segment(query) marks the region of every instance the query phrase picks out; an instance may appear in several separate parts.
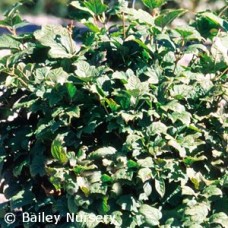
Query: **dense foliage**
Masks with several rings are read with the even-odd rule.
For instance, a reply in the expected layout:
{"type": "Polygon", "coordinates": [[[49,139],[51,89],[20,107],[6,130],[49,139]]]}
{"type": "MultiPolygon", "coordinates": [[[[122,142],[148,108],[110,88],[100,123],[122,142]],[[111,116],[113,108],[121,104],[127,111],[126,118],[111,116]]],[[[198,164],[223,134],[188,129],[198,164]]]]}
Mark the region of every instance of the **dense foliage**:
{"type": "MultiPolygon", "coordinates": [[[[225,18],[216,15],[209,11],[198,13],[189,26],[169,28],[170,22],[187,12],[183,9],[171,10],[152,15],[142,10],[137,10],[127,6],[126,1],[121,0],[111,8],[104,4],[99,0],[88,0],[83,3],[79,1],[72,1],[71,6],[75,8],[75,17],[82,19],[82,23],[90,29],[80,36],[80,46],[72,40],[73,28],[54,25],[46,25],[34,33],[17,35],[16,28],[25,25],[17,11],[19,4],[7,12],[0,24],[12,33],[0,36],[0,49],[9,49],[11,54],[0,58],[0,166],[1,176],[5,178],[3,193],[11,201],[1,205],[0,211],[1,219],[6,212],[18,210],[37,213],[59,214],[63,217],[57,227],[70,227],[65,221],[66,213],[71,212],[83,215],[94,214],[115,216],[115,223],[105,220],[98,224],[87,221],[79,222],[71,227],[222,227],[228,227],[228,204],[227,189],[228,185],[227,162],[227,111],[228,91],[227,74],[228,64],[227,49],[228,45],[227,22],[225,18]],[[109,15],[118,15],[122,22],[110,26],[106,23],[109,15]]],[[[143,0],[147,7],[159,7],[165,1],[143,0]]],[[[15,227],[21,224],[19,212],[17,222],[9,227],[15,227]]],[[[39,227],[38,223],[23,225],[27,227],[39,227]]],[[[7,226],[2,219],[0,224],[7,226]]]]}

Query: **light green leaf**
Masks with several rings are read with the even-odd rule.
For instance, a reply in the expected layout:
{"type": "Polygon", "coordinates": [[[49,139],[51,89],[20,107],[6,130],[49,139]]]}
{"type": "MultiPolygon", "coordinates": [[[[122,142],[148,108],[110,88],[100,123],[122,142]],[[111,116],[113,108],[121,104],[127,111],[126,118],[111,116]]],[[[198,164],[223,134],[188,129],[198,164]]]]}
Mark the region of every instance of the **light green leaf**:
{"type": "Polygon", "coordinates": [[[147,157],[144,159],[139,159],[137,162],[139,166],[147,168],[153,167],[154,165],[153,159],[151,157],[147,157]]]}
{"type": "Polygon", "coordinates": [[[188,85],[183,85],[184,84],[180,85],[174,85],[172,91],[171,89],[170,94],[173,98],[174,97],[178,99],[182,99],[187,97],[191,95],[189,94],[193,93],[191,92],[194,91],[192,86],[188,85]]]}
{"type": "Polygon", "coordinates": [[[227,66],[228,64],[228,54],[227,56],[228,50],[228,35],[224,33],[225,34],[218,36],[220,37],[215,37],[211,48],[211,51],[214,58],[214,61],[217,63],[224,62],[227,66]]]}
{"type": "Polygon", "coordinates": [[[210,218],[210,222],[213,224],[214,223],[222,225],[224,227],[228,227],[228,218],[227,214],[224,213],[224,212],[221,212],[213,214],[210,218]]]}
{"type": "Polygon", "coordinates": [[[20,50],[20,47],[21,43],[12,37],[12,36],[4,34],[5,35],[1,35],[0,38],[0,49],[11,49],[20,50]]]}
{"type": "Polygon", "coordinates": [[[206,156],[192,157],[188,156],[183,159],[185,160],[183,160],[186,165],[192,165],[194,162],[206,160],[208,158],[206,156]]]}
{"type": "Polygon", "coordinates": [[[203,203],[199,203],[197,204],[196,204],[186,209],[185,214],[190,216],[192,221],[197,221],[198,224],[202,223],[206,218],[208,214],[209,210],[209,208],[207,204],[203,203]]]}
{"type": "Polygon", "coordinates": [[[165,3],[166,3],[166,0],[142,0],[143,4],[149,8],[152,9],[160,7],[165,3]]]}
{"type": "Polygon", "coordinates": [[[90,65],[88,62],[84,61],[80,61],[74,64],[77,68],[75,71],[75,73],[77,76],[79,78],[84,81],[89,81],[96,76],[96,71],[95,67],[90,65]]]}
{"type": "Polygon", "coordinates": [[[182,194],[185,195],[195,196],[196,194],[193,189],[187,186],[184,186],[180,189],[182,189],[182,194]]]}
{"type": "Polygon", "coordinates": [[[96,25],[95,26],[93,18],[89,18],[88,20],[85,19],[81,20],[81,23],[85,25],[89,30],[96,33],[100,32],[100,28],[96,25]]]}
{"type": "Polygon", "coordinates": [[[164,197],[165,191],[165,183],[163,179],[161,178],[157,179],[155,179],[155,188],[157,192],[158,192],[161,197],[164,197]]]}
{"type": "Polygon", "coordinates": [[[152,172],[150,168],[141,168],[138,172],[138,176],[142,181],[144,183],[148,180],[152,178],[152,172]]]}
{"type": "Polygon", "coordinates": [[[108,146],[110,147],[105,147],[97,149],[97,150],[90,153],[89,156],[90,159],[98,159],[110,156],[116,153],[116,149],[114,147],[108,146]]]}
{"type": "Polygon", "coordinates": [[[160,107],[167,112],[169,110],[175,111],[176,112],[180,112],[180,113],[184,111],[185,111],[185,107],[176,100],[173,100],[171,101],[165,105],[160,107]]]}
{"type": "Polygon", "coordinates": [[[107,5],[103,4],[101,0],[89,0],[85,2],[84,5],[91,11],[96,15],[100,15],[101,14],[107,10],[107,5]]]}
{"type": "Polygon", "coordinates": [[[159,81],[158,76],[156,70],[152,68],[148,68],[146,72],[145,71],[145,75],[147,75],[149,77],[148,82],[151,84],[158,84],[159,81]]]}
{"type": "Polygon", "coordinates": [[[139,210],[140,214],[142,214],[144,216],[145,220],[146,223],[151,226],[158,226],[160,224],[159,221],[162,217],[162,213],[157,208],[149,206],[150,205],[144,204],[142,205],[141,206],[139,210]]]}
{"type": "Polygon", "coordinates": [[[187,112],[183,111],[185,112],[178,113],[180,112],[174,112],[170,115],[169,116],[173,123],[174,123],[178,120],[180,120],[184,125],[188,126],[190,124],[191,120],[191,114],[187,112]]]}
{"type": "Polygon", "coordinates": [[[166,125],[159,121],[158,122],[154,122],[148,127],[147,132],[151,135],[155,135],[166,134],[167,130],[168,129],[166,125]]]}
{"type": "Polygon", "coordinates": [[[127,180],[131,181],[133,177],[133,172],[131,171],[127,171],[127,170],[123,168],[118,170],[117,170],[113,176],[114,180],[127,180]]]}
{"type": "Polygon", "coordinates": [[[146,182],[143,186],[143,188],[144,192],[147,197],[151,195],[152,191],[152,187],[150,183],[148,182],[146,182]]]}
{"type": "Polygon", "coordinates": [[[67,153],[66,152],[66,148],[65,148],[62,146],[63,142],[63,138],[61,136],[57,136],[55,140],[52,142],[51,147],[51,152],[53,157],[59,161],[64,164],[65,163],[68,161],[67,153]]]}
{"type": "Polygon", "coordinates": [[[223,194],[221,190],[221,188],[220,190],[217,186],[213,185],[208,186],[206,189],[205,188],[203,192],[204,196],[208,198],[208,197],[217,196],[222,196],[223,194]]]}
{"type": "Polygon", "coordinates": [[[176,10],[171,10],[163,11],[157,18],[156,16],[155,23],[156,25],[161,27],[163,28],[168,25],[174,20],[178,17],[179,17],[186,13],[188,11],[184,9],[174,9],[176,10]]]}
{"type": "Polygon", "coordinates": [[[129,16],[129,20],[132,21],[138,21],[140,23],[147,24],[149,25],[154,26],[154,17],[153,19],[152,15],[145,11],[140,9],[138,10],[132,8],[128,8],[126,11],[126,12],[129,16]]]}
{"type": "Polygon", "coordinates": [[[41,30],[36,31],[34,34],[35,38],[43,45],[49,47],[50,47],[49,54],[50,58],[70,58],[74,56],[77,51],[77,47],[68,30],[65,28],[59,25],[45,25],[47,26],[43,26],[41,30]]]}
{"type": "Polygon", "coordinates": [[[106,195],[107,191],[107,186],[102,185],[101,183],[95,183],[91,185],[90,186],[89,190],[90,188],[90,193],[94,193],[99,194],[106,195]]]}
{"type": "Polygon", "coordinates": [[[176,149],[179,153],[180,157],[185,157],[186,156],[186,152],[185,148],[181,147],[181,146],[175,139],[171,139],[168,143],[168,145],[176,149]]]}
{"type": "Polygon", "coordinates": [[[204,45],[202,44],[191,44],[193,45],[189,45],[186,50],[185,53],[188,54],[193,54],[197,55],[203,51],[204,52],[208,54],[209,54],[208,48],[204,45]]]}
{"type": "Polygon", "coordinates": [[[49,71],[47,77],[46,75],[46,79],[49,79],[46,82],[47,84],[55,86],[56,83],[58,83],[62,85],[67,81],[69,75],[64,71],[62,67],[54,69],[53,69],[49,71]]]}
{"type": "Polygon", "coordinates": [[[139,90],[139,86],[141,82],[138,77],[134,75],[130,75],[130,78],[129,76],[128,81],[125,85],[126,89],[130,90],[131,91],[135,90],[139,90]]]}

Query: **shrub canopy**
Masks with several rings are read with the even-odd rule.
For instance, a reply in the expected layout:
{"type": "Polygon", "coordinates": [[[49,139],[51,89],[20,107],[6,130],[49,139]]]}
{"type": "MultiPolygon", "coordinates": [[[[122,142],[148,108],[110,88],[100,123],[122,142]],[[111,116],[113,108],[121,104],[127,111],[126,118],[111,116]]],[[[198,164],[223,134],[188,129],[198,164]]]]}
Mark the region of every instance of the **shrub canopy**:
{"type": "MultiPolygon", "coordinates": [[[[228,227],[227,211],[228,199],[226,194],[228,185],[227,164],[227,110],[228,90],[227,75],[228,59],[227,54],[228,40],[226,19],[209,11],[198,13],[193,21],[187,26],[177,26],[170,29],[170,22],[187,12],[183,9],[169,10],[153,16],[145,11],[129,8],[124,0],[111,8],[99,1],[89,0],[83,3],[79,1],[71,2],[83,24],[90,29],[81,35],[81,45],[72,40],[72,26],[66,28],[59,25],[46,25],[34,33],[17,35],[16,29],[25,25],[17,10],[19,4],[7,12],[0,25],[5,27],[12,33],[0,36],[0,49],[9,49],[11,54],[0,58],[0,166],[1,176],[5,178],[4,195],[11,201],[0,206],[1,215],[19,208],[24,212],[35,213],[60,214],[62,219],[57,227],[70,227],[65,222],[65,217],[68,212],[80,215],[112,215],[116,218],[113,227],[228,227]],[[123,21],[108,27],[107,22],[109,15],[116,15],[123,21]]],[[[86,221],[71,225],[74,227],[111,227],[110,221],[105,220],[98,224],[86,221]]],[[[154,1],[143,1],[147,7],[154,7],[154,1]]],[[[30,223],[28,227],[37,227],[38,223],[30,223]]],[[[18,219],[14,227],[21,224],[20,215],[18,219]]]]}

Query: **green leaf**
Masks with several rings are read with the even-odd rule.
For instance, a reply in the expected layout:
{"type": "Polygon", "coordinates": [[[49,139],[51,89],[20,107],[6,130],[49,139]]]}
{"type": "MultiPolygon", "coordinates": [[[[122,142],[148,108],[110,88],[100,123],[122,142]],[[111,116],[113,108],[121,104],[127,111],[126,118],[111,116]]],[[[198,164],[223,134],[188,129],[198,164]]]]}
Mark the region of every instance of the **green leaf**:
{"type": "Polygon", "coordinates": [[[176,49],[176,47],[173,41],[171,40],[169,35],[165,34],[158,34],[156,38],[160,46],[161,45],[163,47],[167,48],[168,50],[175,51],[176,49]]]}
{"type": "Polygon", "coordinates": [[[108,203],[108,197],[106,196],[102,198],[102,201],[99,207],[99,210],[102,215],[104,214],[104,215],[108,213],[110,210],[110,205],[108,203]]]}
{"type": "Polygon", "coordinates": [[[99,33],[100,32],[100,28],[96,25],[95,26],[93,18],[89,18],[88,20],[83,19],[82,21],[81,19],[81,23],[85,25],[89,30],[95,33],[99,33]]]}
{"type": "Polygon", "coordinates": [[[35,203],[35,197],[32,191],[30,190],[32,189],[25,189],[20,191],[10,199],[10,203],[12,210],[17,208],[21,208],[21,207],[30,205],[34,203],[35,203]]]}
{"type": "Polygon", "coordinates": [[[218,16],[217,16],[211,12],[204,12],[199,15],[204,18],[210,22],[210,23],[221,26],[224,30],[225,28],[225,31],[228,31],[228,22],[220,17],[218,16]]]}
{"type": "Polygon", "coordinates": [[[149,8],[152,9],[160,7],[167,2],[165,1],[167,0],[142,0],[143,4],[149,8]]]}
{"type": "Polygon", "coordinates": [[[70,99],[73,99],[77,91],[76,87],[71,83],[67,83],[66,85],[68,94],[69,94],[70,99]]]}
{"type": "Polygon", "coordinates": [[[112,177],[108,176],[110,175],[104,174],[101,176],[101,181],[105,183],[106,182],[112,182],[113,181],[112,177]]]}
{"type": "Polygon", "coordinates": [[[96,15],[100,15],[101,14],[107,10],[107,6],[104,4],[103,4],[101,0],[89,0],[85,2],[84,5],[96,15]]]}
{"type": "Polygon", "coordinates": [[[128,160],[127,165],[128,168],[133,168],[138,167],[138,166],[137,162],[136,162],[132,160],[128,160]]]}
{"type": "Polygon", "coordinates": [[[58,136],[57,136],[55,140],[52,142],[51,147],[51,153],[53,157],[59,161],[64,164],[67,163],[68,159],[66,151],[66,147],[65,149],[62,145],[63,143],[63,139],[60,135],[58,136]]]}
{"type": "Polygon", "coordinates": [[[116,153],[116,149],[114,147],[108,146],[110,147],[103,147],[96,150],[90,153],[89,156],[90,159],[98,159],[110,156],[116,153]]]}
{"type": "Polygon", "coordinates": [[[72,117],[79,118],[80,116],[80,109],[77,105],[76,107],[71,107],[65,110],[65,112],[71,119],[72,117]]]}
{"type": "Polygon", "coordinates": [[[68,195],[67,199],[67,203],[68,209],[70,213],[76,213],[74,212],[78,211],[78,207],[75,202],[74,200],[74,196],[68,195]]]}
{"type": "Polygon", "coordinates": [[[206,156],[192,157],[188,156],[184,158],[183,162],[187,165],[192,165],[194,162],[206,160],[207,159],[206,156]]]}
{"type": "Polygon", "coordinates": [[[163,28],[171,23],[177,18],[181,16],[187,12],[187,10],[183,9],[177,9],[173,10],[169,10],[163,11],[160,15],[156,17],[155,22],[156,25],[163,28]]]}
{"type": "Polygon", "coordinates": [[[45,25],[47,26],[43,26],[41,30],[36,31],[34,34],[35,38],[43,45],[50,48],[49,53],[50,58],[71,58],[76,54],[77,50],[78,49],[69,32],[67,29],[59,25],[45,25]]]}
{"type": "Polygon", "coordinates": [[[117,201],[117,205],[118,204],[121,206],[122,210],[126,210],[132,212],[138,212],[139,203],[137,203],[137,202],[133,196],[131,195],[125,195],[121,196],[117,201]]]}
{"type": "Polygon", "coordinates": [[[149,206],[150,205],[144,204],[142,205],[141,205],[139,210],[140,214],[142,214],[144,217],[146,224],[150,225],[151,226],[157,226],[161,223],[159,221],[162,217],[162,213],[157,208],[149,206]]]}
{"type": "Polygon", "coordinates": [[[95,165],[84,166],[80,165],[76,165],[73,169],[73,171],[77,174],[79,174],[85,171],[92,170],[96,169],[98,167],[95,165]]]}
{"type": "Polygon", "coordinates": [[[18,177],[21,173],[23,168],[28,165],[28,161],[26,160],[22,161],[18,166],[17,164],[13,170],[13,172],[14,176],[18,177]]]}

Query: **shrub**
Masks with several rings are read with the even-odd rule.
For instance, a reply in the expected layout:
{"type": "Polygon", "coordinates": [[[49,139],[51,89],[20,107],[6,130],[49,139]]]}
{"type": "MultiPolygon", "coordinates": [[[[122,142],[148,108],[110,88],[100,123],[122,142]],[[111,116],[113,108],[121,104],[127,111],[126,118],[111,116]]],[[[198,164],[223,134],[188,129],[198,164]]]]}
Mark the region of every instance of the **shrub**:
{"type": "MultiPolygon", "coordinates": [[[[21,211],[36,214],[40,213],[62,215],[57,227],[227,227],[227,189],[228,183],[227,168],[227,67],[228,63],[227,52],[227,21],[209,11],[198,13],[194,21],[188,26],[170,28],[170,22],[187,12],[183,9],[169,10],[153,16],[142,10],[136,10],[127,6],[126,1],[119,1],[113,8],[109,8],[99,0],[95,1],[90,0],[85,2],[74,1],[70,4],[78,11],[77,16],[83,18],[82,23],[90,29],[82,35],[80,47],[72,38],[72,26],[66,27],[48,24],[32,34],[16,35],[16,28],[24,25],[17,11],[18,4],[6,13],[5,19],[0,22],[1,26],[5,26],[13,34],[0,36],[0,49],[10,49],[11,54],[1,58],[0,63],[1,96],[0,101],[0,146],[1,176],[5,177],[4,186],[4,194],[11,202],[1,204],[1,218],[7,212],[21,211]],[[74,213],[82,216],[97,215],[112,215],[115,220],[112,225],[106,218],[98,224],[87,220],[71,224],[66,222],[66,213],[74,213]],[[122,22],[108,27],[107,20],[111,14],[118,15],[122,22]]],[[[16,223],[9,227],[15,227],[22,224],[20,212],[16,223]]],[[[143,0],[146,6],[154,7],[154,1],[143,0]]],[[[32,222],[25,227],[36,227],[43,224],[32,222]]],[[[6,226],[2,219],[1,224],[6,226]]]]}

